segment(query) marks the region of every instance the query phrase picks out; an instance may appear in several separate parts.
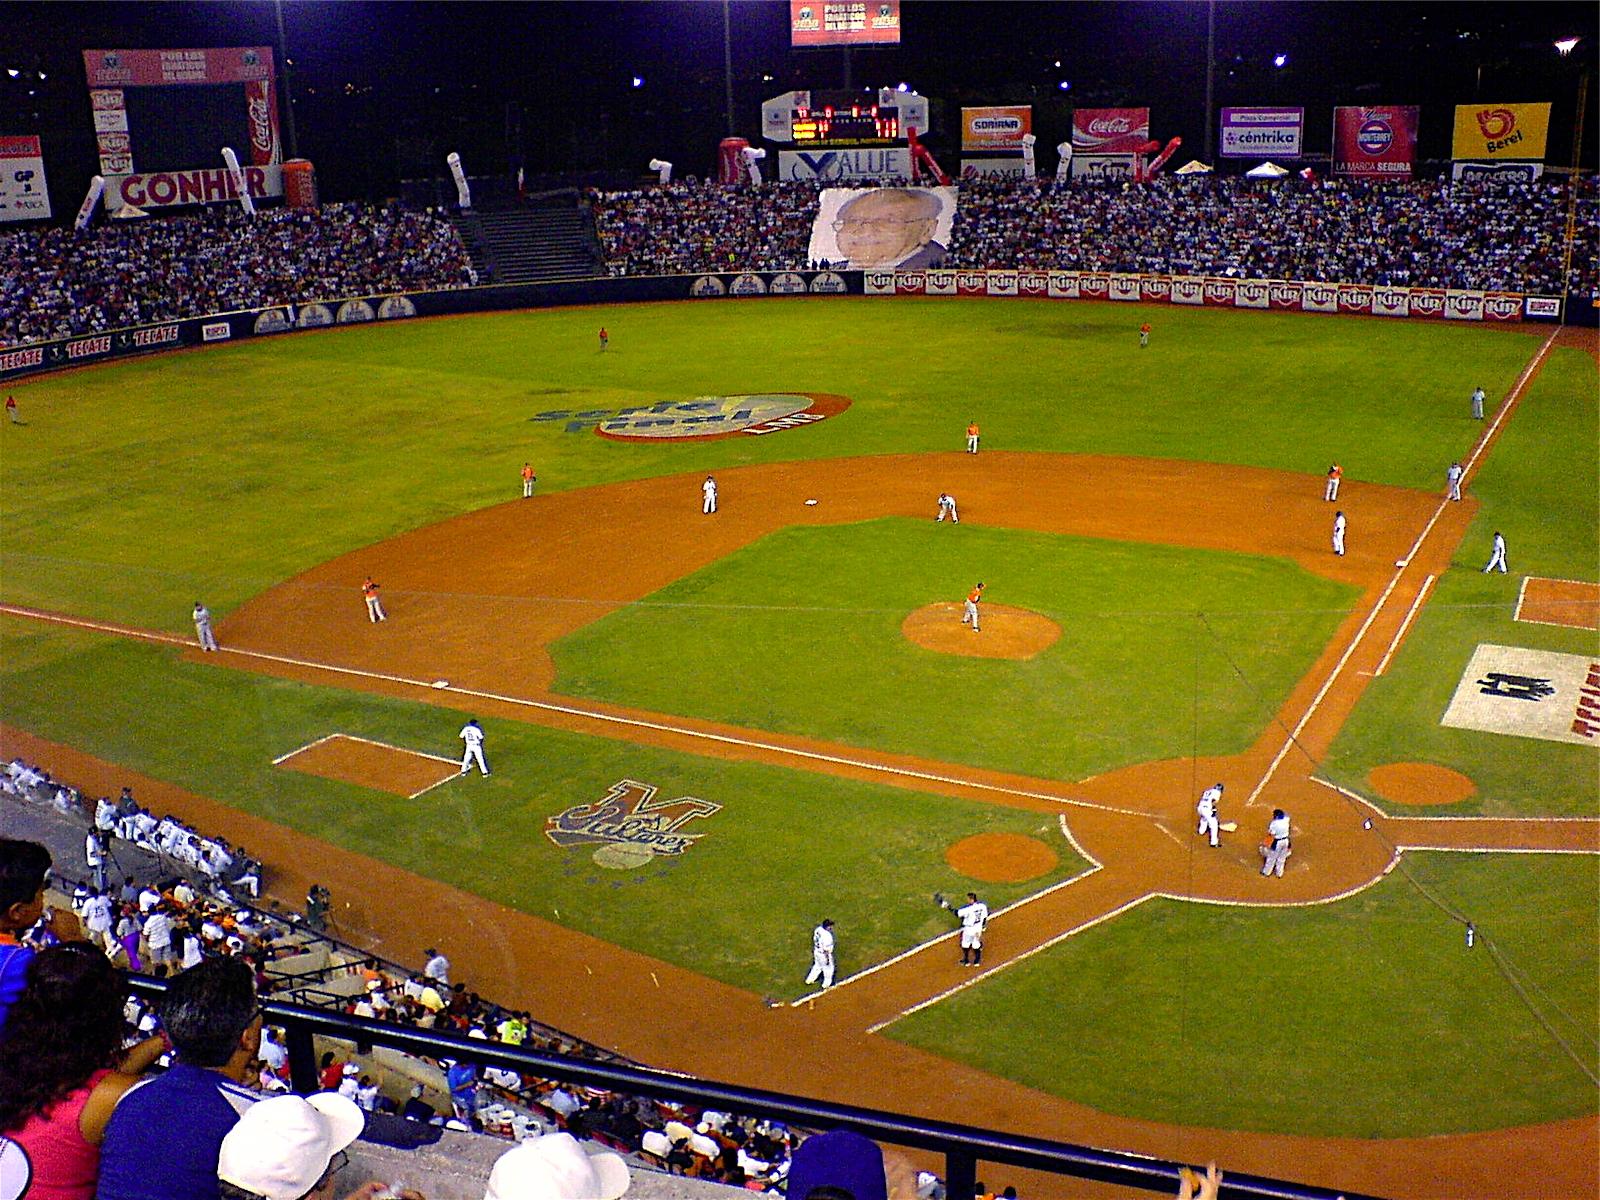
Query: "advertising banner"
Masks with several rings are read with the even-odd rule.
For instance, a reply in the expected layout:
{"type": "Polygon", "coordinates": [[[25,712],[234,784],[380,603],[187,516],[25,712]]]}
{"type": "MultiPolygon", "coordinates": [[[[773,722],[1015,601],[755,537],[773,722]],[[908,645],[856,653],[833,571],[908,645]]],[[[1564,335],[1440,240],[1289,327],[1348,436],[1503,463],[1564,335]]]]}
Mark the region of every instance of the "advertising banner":
{"type": "Polygon", "coordinates": [[[1204,278],[1195,276],[1179,276],[1172,279],[1171,290],[1172,303],[1190,305],[1204,305],[1204,278]]]}
{"type": "Polygon", "coordinates": [[[36,136],[0,136],[0,223],[48,218],[52,216],[44,169],[40,139],[36,136]]]}
{"type": "Polygon", "coordinates": [[[1409,289],[1401,287],[1377,287],[1373,294],[1371,311],[1374,316],[1404,317],[1409,315],[1409,289]]]}
{"type": "Polygon", "coordinates": [[[1203,303],[1207,306],[1221,306],[1234,307],[1235,301],[1237,282],[1232,278],[1209,277],[1204,280],[1203,291],[1203,303]]]}
{"type": "Polygon", "coordinates": [[[962,107],[962,151],[997,150],[1020,152],[1023,147],[1022,138],[1032,132],[1031,106],[962,107]]]}
{"type": "Polygon", "coordinates": [[[1374,288],[1369,285],[1347,284],[1339,284],[1337,291],[1337,306],[1339,312],[1350,314],[1371,314],[1374,288]]]}
{"type": "Polygon", "coordinates": [[[1074,179],[1092,179],[1126,181],[1132,178],[1133,158],[1132,154],[1120,155],[1089,155],[1075,154],[1070,163],[1070,177],[1074,179]]]}
{"type": "Polygon", "coordinates": [[[1412,177],[1415,162],[1419,110],[1417,106],[1376,106],[1372,107],[1336,107],[1334,111],[1332,170],[1335,175],[1408,180],[1412,177]]]}
{"type": "Polygon", "coordinates": [[[1338,310],[1338,286],[1334,284],[1318,283],[1304,283],[1302,291],[1302,311],[1335,314],[1338,310]]]}
{"type": "Polygon", "coordinates": [[[1484,297],[1483,319],[1491,321],[1509,321],[1521,319],[1523,309],[1522,300],[1519,294],[1490,292],[1484,297]]]}
{"type": "Polygon", "coordinates": [[[1499,161],[1489,162],[1457,161],[1452,164],[1452,179],[1458,181],[1493,181],[1530,182],[1540,177],[1544,172],[1544,164],[1540,162],[1517,162],[1499,161]]]}
{"type": "Polygon", "coordinates": [[[1273,309],[1286,311],[1300,309],[1302,300],[1303,288],[1302,283],[1293,281],[1272,281],[1270,288],[1270,304],[1273,309]]]}
{"type": "Polygon", "coordinates": [[[1305,109],[1298,108],[1238,107],[1221,109],[1221,123],[1220,156],[1227,158],[1292,159],[1302,156],[1305,109]]]}
{"type": "Polygon", "coordinates": [[[1455,320],[1482,320],[1484,313],[1484,296],[1483,292],[1448,290],[1445,297],[1445,318],[1455,320]]]}
{"type": "Polygon", "coordinates": [[[1019,295],[1018,276],[1016,270],[991,270],[987,272],[986,295],[1000,297],[1013,297],[1019,295]]]}
{"type": "Polygon", "coordinates": [[[926,294],[936,296],[951,296],[956,294],[956,273],[952,270],[929,270],[926,275],[926,294]]]}
{"type": "Polygon", "coordinates": [[[1437,319],[1443,317],[1445,293],[1444,289],[1430,288],[1410,288],[1408,301],[1409,315],[1413,316],[1437,319]]]}
{"type": "Polygon", "coordinates": [[[906,180],[911,179],[911,156],[908,147],[779,151],[779,179],[787,181],[833,181],[849,179],[906,180]]]}
{"type": "Polygon", "coordinates": [[[1138,302],[1141,298],[1140,276],[1135,275],[1112,274],[1109,279],[1107,296],[1111,301],[1128,302],[1138,302]]]}
{"type": "Polygon", "coordinates": [[[1140,277],[1140,299],[1145,302],[1168,302],[1171,298],[1171,277],[1163,275],[1152,275],[1140,277]]]}
{"type": "MultiPolygon", "coordinates": [[[[126,204],[142,208],[238,201],[238,192],[226,168],[219,167],[213,170],[175,171],[107,176],[104,197],[105,210],[111,214],[126,204]]],[[[249,194],[256,199],[283,195],[282,168],[277,166],[248,166],[241,169],[249,194]]]]}
{"type": "Polygon", "coordinates": [[[943,258],[950,241],[958,194],[954,186],[935,188],[877,188],[857,189],[829,188],[820,192],[808,250],[810,260],[835,264],[844,263],[855,269],[913,268],[937,265],[943,258]]]}
{"type": "Polygon", "coordinates": [[[1550,103],[1524,103],[1487,105],[1458,105],[1455,110],[1452,149],[1452,158],[1456,160],[1529,160],[1542,161],[1545,155],[1550,109],[1550,103]]]}
{"type": "Polygon", "coordinates": [[[1024,160],[1020,157],[1010,158],[964,158],[961,162],[961,175],[963,179],[1020,179],[1026,176],[1024,160]]]}
{"type": "Polygon", "coordinates": [[[901,41],[900,0],[790,0],[791,46],[796,47],[814,47],[889,44],[897,44],[901,41]]]}
{"type": "Polygon", "coordinates": [[[1018,274],[1018,286],[1019,294],[1024,297],[1041,298],[1046,296],[1048,292],[1049,280],[1048,275],[1045,271],[1029,270],[1020,270],[1018,274]]]}
{"type": "Polygon", "coordinates": [[[1235,306],[1242,308],[1265,309],[1270,306],[1270,284],[1263,280],[1242,280],[1236,285],[1235,306]]]}
{"type": "Polygon", "coordinates": [[[1600,705],[1600,689],[1594,682],[1600,675],[1600,659],[1590,656],[1481,642],[1475,649],[1440,721],[1441,725],[1504,735],[1591,746],[1596,744],[1596,715],[1600,705]]]}
{"type": "Polygon", "coordinates": [[[1106,155],[1132,154],[1137,148],[1150,140],[1150,108],[1130,108],[1078,109],[1073,113],[1072,144],[1075,155],[1083,153],[1106,155]]]}
{"type": "Polygon", "coordinates": [[[1048,274],[1047,295],[1052,298],[1075,299],[1080,297],[1080,281],[1078,272],[1065,270],[1051,270],[1048,274]]]}

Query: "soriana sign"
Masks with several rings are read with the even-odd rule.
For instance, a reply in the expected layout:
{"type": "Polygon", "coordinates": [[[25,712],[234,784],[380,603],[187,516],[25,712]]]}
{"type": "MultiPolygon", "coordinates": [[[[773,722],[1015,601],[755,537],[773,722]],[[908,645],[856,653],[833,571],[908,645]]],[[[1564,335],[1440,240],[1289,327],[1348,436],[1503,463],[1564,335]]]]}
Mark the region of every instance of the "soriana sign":
{"type": "Polygon", "coordinates": [[[1133,154],[1150,139],[1150,108],[1076,109],[1073,115],[1072,145],[1075,153],[1100,154],[1133,154]]]}
{"type": "Polygon", "coordinates": [[[962,107],[962,150],[1021,150],[1023,146],[1022,138],[1031,133],[1031,106],[1009,106],[1005,107],[962,107]]]}
{"type": "Polygon", "coordinates": [[[1399,179],[1411,179],[1415,162],[1419,110],[1417,106],[1377,106],[1373,107],[1335,107],[1334,114],[1332,169],[1334,174],[1357,177],[1399,179]]]}
{"type": "Polygon", "coordinates": [[[1460,105],[1456,106],[1451,157],[1456,160],[1506,159],[1511,160],[1544,160],[1551,104],[1547,103],[1460,105]]]}

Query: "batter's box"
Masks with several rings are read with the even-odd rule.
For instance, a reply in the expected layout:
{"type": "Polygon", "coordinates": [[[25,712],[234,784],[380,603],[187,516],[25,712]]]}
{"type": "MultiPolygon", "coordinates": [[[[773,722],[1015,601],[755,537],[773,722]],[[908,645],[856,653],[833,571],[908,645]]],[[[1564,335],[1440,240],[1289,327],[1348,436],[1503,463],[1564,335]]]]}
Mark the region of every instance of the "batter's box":
{"type": "Polygon", "coordinates": [[[275,766],[414,799],[459,774],[459,763],[453,759],[335,732],[272,760],[275,766]]]}
{"type": "Polygon", "coordinates": [[[1600,583],[1535,577],[1525,577],[1522,582],[1514,618],[1519,621],[1600,630],[1600,583]]]}

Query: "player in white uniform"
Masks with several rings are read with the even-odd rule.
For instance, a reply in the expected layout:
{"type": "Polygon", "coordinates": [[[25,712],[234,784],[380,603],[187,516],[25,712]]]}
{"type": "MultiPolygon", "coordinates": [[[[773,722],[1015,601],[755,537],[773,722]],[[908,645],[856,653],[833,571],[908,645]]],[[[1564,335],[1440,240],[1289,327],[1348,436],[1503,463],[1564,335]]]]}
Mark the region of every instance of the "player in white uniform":
{"type": "Polygon", "coordinates": [[[952,494],[942,493],[938,497],[938,514],[935,522],[943,522],[947,515],[953,523],[959,523],[956,501],[952,494]]]}
{"type": "Polygon", "coordinates": [[[1494,531],[1491,558],[1481,572],[1486,573],[1496,570],[1501,573],[1507,573],[1506,550],[1506,544],[1503,534],[1499,531],[1494,531]]]}
{"type": "Polygon", "coordinates": [[[714,514],[717,510],[717,485],[713,477],[708,475],[702,486],[703,500],[702,510],[703,514],[714,514]]]}
{"type": "Polygon", "coordinates": [[[1461,489],[1461,480],[1464,474],[1464,469],[1458,460],[1452,463],[1447,470],[1447,497],[1454,502],[1462,500],[1461,489]]]}
{"type": "Polygon", "coordinates": [[[1291,822],[1283,809],[1275,809],[1268,827],[1268,840],[1263,846],[1264,864],[1261,872],[1263,876],[1275,875],[1282,878],[1285,863],[1291,852],[1290,843],[1291,822]]]}
{"type": "Polygon", "coordinates": [[[834,921],[825,918],[813,931],[812,939],[813,947],[813,961],[811,969],[805,980],[806,984],[812,984],[820,980],[823,990],[833,986],[835,971],[835,936],[833,932],[834,921]]]}
{"type": "Polygon", "coordinates": [[[211,615],[209,611],[200,601],[196,601],[192,614],[200,645],[203,651],[216,651],[218,647],[212,630],[211,615]]]}
{"type": "Polygon", "coordinates": [[[1208,834],[1210,847],[1219,847],[1219,808],[1224,789],[1223,783],[1217,782],[1201,794],[1196,809],[1198,817],[1197,835],[1208,834]]]}
{"type": "Polygon", "coordinates": [[[460,732],[459,736],[465,746],[459,773],[464,776],[470,772],[471,763],[475,760],[480,771],[486,777],[490,772],[485,763],[483,751],[484,734],[476,719],[470,719],[460,732]]]}
{"type": "Polygon", "coordinates": [[[1474,389],[1471,398],[1471,414],[1473,419],[1483,420],[1485,413],[1485,393],[1480,385],[1474,389]]]}
{"type": "Polygon", "coordinates": [[[967,903],[954,911],[961,923],[960,945],[961,949],[961,966],[976,966],[981,964],[983,935],[990,915],[988,907],[974,892],[968,892],[967,903]]]}
{"type": "Polygon", "coordinates": [[[1338,556],[1343,556],[1345,552],[1345,544],[1346,518],[1342,511],[1338,511],[1335,517],[1332,533],[1332,544],[1333,552],[1338,556]]]}

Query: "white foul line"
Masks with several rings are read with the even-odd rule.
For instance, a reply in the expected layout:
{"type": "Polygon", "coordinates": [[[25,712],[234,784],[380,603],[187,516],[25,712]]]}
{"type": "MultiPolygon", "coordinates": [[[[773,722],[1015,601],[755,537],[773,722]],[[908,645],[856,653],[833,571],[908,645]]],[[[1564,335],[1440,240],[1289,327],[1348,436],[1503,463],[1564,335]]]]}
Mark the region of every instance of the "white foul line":
{"type": "MultiPolygon", "coordinates": [[[[1063,805],[1144,818],[1152,817],[1150,813],[1024,789],[1006,787],[948,775],[882,764],[864,760],[641,719],[626,717],[595,710],[462,687],[436,688],[432,683],[376,671],[340,666],[239,647],[222,647],[220,652],[309,669],[394,683],[434,692],[442,691],[601,722],[656,731],[686,738],[751,748],[778,755],[833,764],[873,773],[896,776],[1033,799],[1063,805]]],[[[186,647],[197,648],[196,641],[0,603],[0,613],[89,629],[100,632],[186,647]]]]}
{"type": "Polygon", "coordinates": [[[1429,573],[1380,662],[1372,674],[1375,677],[1383,675],[1389,662],[1436,579],[1435,575],[1429,573]]]}
{"type": "Polygon", "coordinates": [[[1600,823],[1600,817],[1584,816],[1536,816],[1492,817],[1477,815],[1395,815],[1388,812],[1373,801],[1352,790],[1312,774],[1310,780],[1334,791],[1362,805],[1387,821],[1398,824],[1408,822],[1463,821],[1494,822],[1516,824],[1566,823],[1600,823]]]}
{"type": "Polygon", "coordinates": [[[1517,599],[1513,614],[1513,621],[1522,621],[1521,614],[1524,602],[1526,590],[1531,577],[1524,575],[1521,580],[1519,587],[1517,599]]]}

